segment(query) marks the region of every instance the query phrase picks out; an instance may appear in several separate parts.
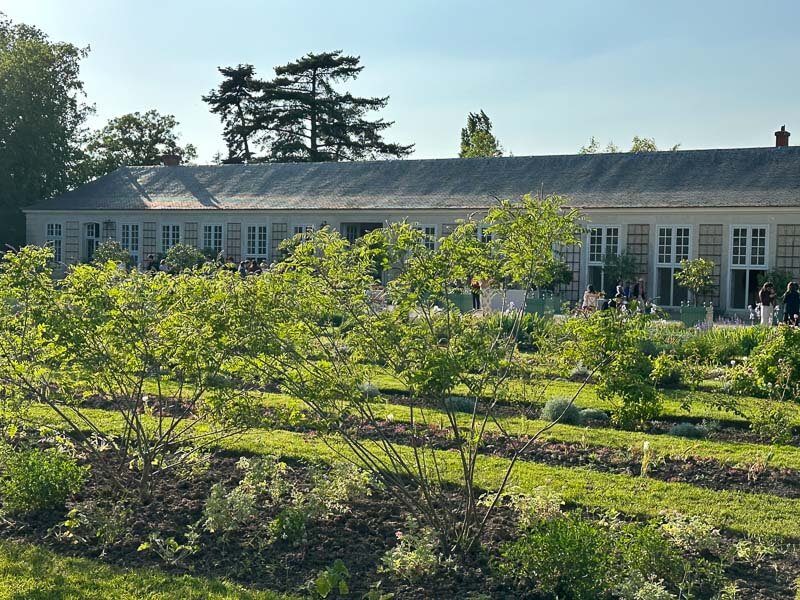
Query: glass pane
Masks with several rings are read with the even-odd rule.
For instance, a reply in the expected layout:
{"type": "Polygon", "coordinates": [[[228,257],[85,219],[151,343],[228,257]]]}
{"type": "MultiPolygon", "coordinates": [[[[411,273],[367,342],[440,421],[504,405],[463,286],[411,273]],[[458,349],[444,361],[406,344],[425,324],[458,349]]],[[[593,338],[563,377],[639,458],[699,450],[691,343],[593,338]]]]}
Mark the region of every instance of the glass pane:
{"type": "Polygon", "coordinates": [[[751,235],[751,265],[765,265],[766,230],[764,228],[753,228],[751,235]]]}
{"type": "Polygon", "coordinates": [[[615,227],[611,227],[606,229],[606,243],[605,254],[619,254],[619,229],[615,227]]]}
{"type": "Polygon", "coordinates": [[[746,309],[748,304],[747,297],[747,271],[742,269],[731,270],[731,307],[737,309],[746,309]]]}
{"type": "Polygon", "coordinates": [[[672,262],[671,257],[672,244],[671,239],[671,228],[659,228],[658,245],[658,262],[661,264],[669,264],[672,262]]]}
{"type": "Polygon", "coordinates": [[[672,268],[665,267],[657,268],[656,292],[657,304],[668,306],[672,306],[672,284],[673,280],[672,275],[672,268]]]}
{"type": "Polygon", "coordinates": [[[733,228],[732,237],[732,265],[746,265],[747,243],[747,228],[733,228]]]}
{"type": "Polygon", "coordinates": [[[589,269],[588,276],[589,284],[593,286],[596,292],[603,290],[602,283],[602,267],[598,266],[590,266],[589,269]]]}
{"type": "Polygon", "coordinates": [[[675,248],[675,256],[674,260],[677,264],[682,260],[688,260],[689,256],[689,228],[677,228],[675,235],[676,239],[675,248]]]}
{"type": "Polygon", "coordinates": [[[595,228],[590,231],[589,252],[589,262],[602,262],[602,234],[600,229],[595,228]]]}

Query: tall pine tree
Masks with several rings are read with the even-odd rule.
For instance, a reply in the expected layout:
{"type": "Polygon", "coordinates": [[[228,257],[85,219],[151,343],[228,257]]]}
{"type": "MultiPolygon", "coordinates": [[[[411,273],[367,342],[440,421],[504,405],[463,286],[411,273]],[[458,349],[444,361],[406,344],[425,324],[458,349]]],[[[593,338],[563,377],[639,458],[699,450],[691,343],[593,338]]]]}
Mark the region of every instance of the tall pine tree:
{"type": "Polygon", "coordinates": [[[228,150],[228,158],[222,161],[227,163],[252,162],[256,159],[252,150],[252,142],[255,135],[255,112],[261,99],[263,83],[255,78],[255,68],[249,64],[241,64],[235,67],[223,67],[217,68],[224,78],[220,85],[201,98],[210,105],[211,112],[218,114],[223,124],[223,134],[228,150]]]}
{"type": "Polygon", "coordinates": [[[219,69],[225,78],[220,87],[203,98],[222,119],[230,157],[226,162],[246,161],[313,162],[362,160],[383,157],[405,157],[413,151],[413,146],[385,142],[382,133],[393,124],[380,119],[370,120],[367,113],[387,107],[388,97],[363,98],[335,89],[335,85],[355,79],[363,69],[359,57],[343,55],[341,51],[317,54],[309,53],[296,61],[275,68],[276,77],[270,81],[257,81],[251,65],[241,65],[234,69],[219,69]],[[264,153],[256,157],[256,150],[264,153]]]}
{"type": "Polygon", "coordinates": [[[497,157],[502,156],[503,152],[498,140],[492,133],[492,122],[482,109],[479,113],[468,113],[467,126],[461,130],[461,145],[459,155],[460,158],[490,157],[497,157]]]}

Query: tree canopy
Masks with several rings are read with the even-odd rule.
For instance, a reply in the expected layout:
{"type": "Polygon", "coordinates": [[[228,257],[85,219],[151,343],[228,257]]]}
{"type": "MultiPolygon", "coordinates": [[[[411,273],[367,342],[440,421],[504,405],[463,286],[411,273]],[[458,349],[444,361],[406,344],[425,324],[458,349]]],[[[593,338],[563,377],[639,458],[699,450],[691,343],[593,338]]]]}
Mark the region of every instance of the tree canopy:
{"type": "Polygon", "coordinates": [[[499,142],[496,137],[492,134],[492,124],[490,119],[482,109],[479,113],[469,113],[467,119],[467,125],[461,131],[461,142],[459,158],[492,157],[497,157],[502,156],[503,152],[499,142]]]}
{"type": "Polygon", "coordinates": [[[63,192],[84,180],[81,145],[85,132],[85,120],[92,109],[83,102],[83,85],[79,77],[80,60],[87,55],[88,49],[61,42],[53,42],[40,29],[24,24],[15,24],[0,12],[0,191],[0,244],[20,244],[24,239],[24,218],[19,208],[63,192]]]}
{"type": "Polygon", "coordinates": [[[390,157],[402,158],[413,152],[413,146],[385,142],[382,133],[393,124],[382,119],[369,120],[368,113],[385,108],[389,97],[360,98],[336,89],[336,85],[355,79],[363,69],[359,57],[346,55],[339,50],[333,52],[309,53],[295,61],[275,68],[275,78],[268,81],[257,80],[252,64],[219,69],[225,80],[202,99],[210,105],[211,111],[220,114],[229,155],[225,162],[257,161],[300,162],[348,161],[390,157]]]}
{"type": "MultiPolygon", "coordinates": [[[[632,138],[630,152],[631,153],[652,152],[659,151],[654,138],[641,137],[637,135],[632,138]]],[[[600,145],[597,139],[591,135],[589,142],[586,146],[582,146],[579,150],[579,154],[594,154],[600,151],[600,145]]],[[[620,152],[619,147],[610,140],[602,151],[606,153],[615,153],[620,152]]],[[[676,151],[680,149],[680,144],[676,144],[669,148],[670,151],[676,151]]]]}
{"type": "Polygon", "coordinates": [[[86,147],[89,174],[93,177],[98,177],[108,173],[122,166],[143,166],[160,164],[162,155],[167,154],[175,154],[183,160],[193,160],[197,155],[195,147],[191,144],[180,146],[178,142],[179,135],[175,132],[178,122],[173,115],[163,115],[155,110],[150,110],[144,113],[134,112],[112,119],[101,129],[93,133],[86,147]]]}

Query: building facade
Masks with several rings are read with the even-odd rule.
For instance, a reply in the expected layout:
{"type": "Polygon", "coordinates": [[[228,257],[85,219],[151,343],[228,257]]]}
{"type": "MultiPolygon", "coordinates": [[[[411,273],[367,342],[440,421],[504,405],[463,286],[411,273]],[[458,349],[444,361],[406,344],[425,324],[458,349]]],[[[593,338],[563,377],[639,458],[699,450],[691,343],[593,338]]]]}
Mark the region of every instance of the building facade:
{"type": "Polygon", "coordinates": [[[64,195],[26,209],[28,244],[52,244],[57,261],[69,264],[89,260],[97,245],[108,238],[119,241],[141,266],[147,254],[160,255],[179,242],[225,254],[232,261],[248,258],[276,261],[280,242],[296,234],[330,225],[352,240],[385,223],[408,220],[435,238],[447,235],[459,220],[482,214],[500,198],[512,199],[526,193],[562,195],[566,205],[582,211],[588,228],[581,246],[567,249],[563,258],[573,270],[573,281],[561,292],[576,301],[589,283],[600,289],[614,289],[602,267],[605,256],[624,252],[634,257],[649,294],[662,306],[675,307],[690,297],[673,279],[682,259],[704,257],[715,262],[713,304],[723,312],[745,311],[755,300],[756,289],[767,271],[783,271],[800,280],[800,147],[777,146],[767,148],[478,159],[383,161],[357,163],[126,167],[64,195]]]}

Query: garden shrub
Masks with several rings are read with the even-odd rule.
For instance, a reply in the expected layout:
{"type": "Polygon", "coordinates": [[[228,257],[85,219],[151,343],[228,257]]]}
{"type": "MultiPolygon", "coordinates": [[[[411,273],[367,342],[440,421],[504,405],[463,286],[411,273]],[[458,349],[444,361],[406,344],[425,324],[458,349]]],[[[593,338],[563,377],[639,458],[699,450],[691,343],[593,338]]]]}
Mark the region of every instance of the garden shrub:
{"type": "Polygon", "coordinates": [[[609,590],[612,564],[611,544],[609,537],[603,529],[575,515],[570,515],[563,518],[539,521],[516,539],[501,546],[498,568],[501,575],[522,587],[532,588],[541,593],[576,600],[593,600],[603,596],[609,590]]]}
{"type": "Polygon", "coordinates": [[[656,385],[663,387],[673,387],[681,384],[682,374],[682,364],[680,360],[666,353],[661,353],[653,359],[650,377],[656,385]]]}
{"type": "Polygon", "coordinates": [[[752,328],[767,331],[766,336],[745,361],[731,369],[731,380],[735,391],[765,396],[771,393],[770,386],[784,386],[786,400],[797,400],[800,396],[796,383],[800,380],[800,328],[780,324],[777,328],[752,328]]]}
{"type": "Polygon", "coordinates": [[[556,493],[545,487],[538,487],[529,494],[513,493],[508,495],[508,504],[515,511],[520,529],[526,529],[533,526],[541,521],[562,517],[562,509],[565,501],[556,493]]]}
{"type": "Polygon", "coordinates": [[[515,334],[518,349],[526,351],[537,351],[542,340],[547,338],[553,327],[552,320],[538,314],[530,313],[506,312],[508,313],[494,313],[488,317],[488,326],[501,331],[506,335],[515,334]]]}
{"type": "Polygon", "coordinates": [[[604,421],[608,421],[610,417],[606,412],[598,409],[587,408],[580,411],[581,421],[585,422],[589,420],[604,421]]]}
{"type": "Polygon", "coordinates": [[[398,541],[397,545],[382,556],[380,570],[394,574],[398,578],[414,583],[432,575],[443,561],[443,558],[439,551],[439,541],[437,533],[431,527],[421,527],[414,519],[409,519],[406,524],[406,531],[397,531],[395,535],[398,541]]]}
{"type": "Polygon", "coordinates": [[[461,396],[450,396],[445,399],[444,403],[447,410],[455,412],[462,412],[471,414],[475,410],[476,400],[474,399],[461,396]]]}
{"type": "Polygon", "coordinates": [[[581,425],[581,409],[573,403],[567,398],[557,397],[547,400],[541,412],[540,419],[547,421],[554,421],[558,419],[560,424],[581,425]]]}
{"type": "Polygon", "coordinates": [[[673,425],[669,430],[668,434],[673,436],[682,437],[693,439],[700,439],[705,437],[706,431],[704,427],[687,422],[683,422],[673,425]]]}
{"type": "Polygon", "coordinates": [[[38,511],[62,508],[69,497],[77,493],[88,476],[89,466],[79,466],[75,460],[55,448],[15,451],[5,450],[0,457],[2,461],[0,465],[0,495],[4,509],[12,513],[30,513],[38,511]]]}

